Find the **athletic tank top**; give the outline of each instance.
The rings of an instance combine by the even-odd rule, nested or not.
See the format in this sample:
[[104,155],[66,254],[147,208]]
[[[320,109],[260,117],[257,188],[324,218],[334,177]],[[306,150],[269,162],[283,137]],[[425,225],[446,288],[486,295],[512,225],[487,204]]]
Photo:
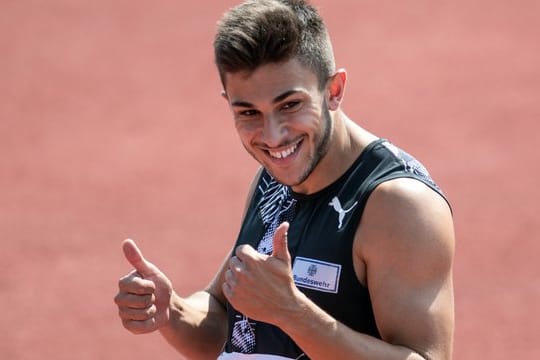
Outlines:
[[[274,231],[281,222],[288,221],[290,225],[288,232],[288,244],[292,260],[293,275],[296,286],[316,304],[339,321],[356,331],[380,338],[376,325],[368,289],[359,282],[354,271],[352,256],[352,244],[367,200],[374,188],[383,182],[397,178],[413,178],[422,182],[444,197],[440,189],[433,181],[425,168],[414,158],[383,138],[369,144],[348,170],[336,181],[317,193],[306,195],[295,193],[288,187],[276,182],[266,171],[262,172],[235,245],[249,244],[262,253],[271,254]],[[218,359],[309,359],[289,336],[275,326],[248,318],[228,304],[228,314],[229,332],[223,352]]]

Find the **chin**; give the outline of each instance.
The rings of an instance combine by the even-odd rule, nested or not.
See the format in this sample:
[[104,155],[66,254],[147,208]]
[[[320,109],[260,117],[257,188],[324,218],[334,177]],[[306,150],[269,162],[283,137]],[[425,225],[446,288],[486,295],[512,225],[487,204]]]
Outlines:
[[290,187],[294,187],[298,186],[302,184],[306,181],[307,177],[308,176],[296,175],[292,175],[290,172],[286,174],[283,173],[283,171],[277,173],[273,171],[267,167],[265,167],[266,171],[269,172],[272,177],[278,182],[282,184]]

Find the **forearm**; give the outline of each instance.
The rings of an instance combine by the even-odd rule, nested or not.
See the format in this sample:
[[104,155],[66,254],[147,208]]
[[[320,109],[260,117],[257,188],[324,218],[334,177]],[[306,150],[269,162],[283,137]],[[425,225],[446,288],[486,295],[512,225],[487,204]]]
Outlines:
[[160,329],[161,333],[168,342],[177,350],[191,359],[215,359],[219,353],[225,340],[227,328],[226,311],[220,303],[207,292],[202,291],[194,294],[186,298],[182,298],[175,294],[171,297],[170,314],[169,323]]
[[394,345],[374,337],[357,332],[339,322],[301,294],[299,298],[298,307],[279,325],[298,345],[312,360],[327,359],[338,359],[345,360],[349,359],[360,360],[366,359],[373,360],[390,360],[394,359],[405,360],[421,360],[426,358],[411,349],[403,346]]

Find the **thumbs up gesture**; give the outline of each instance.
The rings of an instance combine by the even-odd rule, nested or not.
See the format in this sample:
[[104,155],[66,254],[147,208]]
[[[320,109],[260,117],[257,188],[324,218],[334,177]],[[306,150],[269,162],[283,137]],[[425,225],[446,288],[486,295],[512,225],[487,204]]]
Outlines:
[[234,308],[253,319],[277,325],[286,318],[286,311],[295,303],[295,299],[300,293],[294,283],[291,267],[291,257],[288,250],[287,237],[288,223],[284,222],[276,230],[273,240],[273,251],[271,255],[260,254],[252,247],[248,245],[242,245],[237,248],[233,257],[229,260],[229,267],[225,274],[225,280],[222,286],[222,290],[225,296]]
[[169,319],[169,305],[173,290],[170,280],[153,264],[146,260],[133,240],[128,239],[124,241],[122,246],[125,258],[134,267],[133,271],[119,280],[119,291],[114,300],[118,307],[119,311],[119,315],[125,328],[134,333],[138,334],[151,332],[158,329],[167,323]]

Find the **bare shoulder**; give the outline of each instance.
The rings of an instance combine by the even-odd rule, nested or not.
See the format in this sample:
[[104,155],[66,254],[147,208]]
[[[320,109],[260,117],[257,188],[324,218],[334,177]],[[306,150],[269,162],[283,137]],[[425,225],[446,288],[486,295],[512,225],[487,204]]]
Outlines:
[[381,183],[372,193],[367,203],[358,232],[358,240],[355,244],[361,252],[364,260],[369,260],[369,256],[377,256],[382,249],[393,252],[407,248],[418,251],[425,255],[432,251],[434,256],[438,253],[448,257],[448,251],[453,252],[454,235],[452,215],[449,205],[443,197],[425,184],[415,179],[401,178]]
[[437,354],[434,358],[450,358],[453,327],[453,300],[452,267],[454,251],[454,231],[451,211],[445,199],[432,189],[418,180],[401,178],[383,183],[376,188],[368,200],[354,243],[354,261],[359,277],[368,287],[372,298],[374,313],[383,338],[392,343],[405,344],[423,354]]

